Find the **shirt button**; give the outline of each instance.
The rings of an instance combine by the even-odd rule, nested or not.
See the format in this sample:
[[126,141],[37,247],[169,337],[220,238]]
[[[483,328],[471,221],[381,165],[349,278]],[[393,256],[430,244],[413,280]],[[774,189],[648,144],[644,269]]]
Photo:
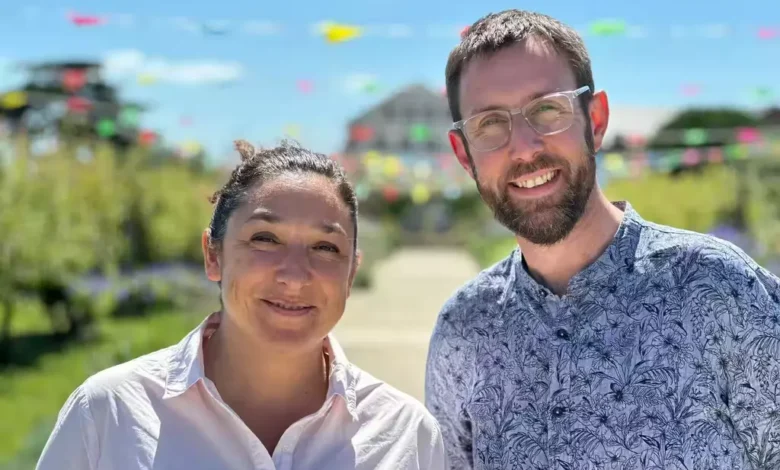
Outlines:
[[562,407],[555,407],[551,410],[552,416],[557,418],[562,416],[565,412],[566,410]]
[[557,337],[565,340],[569,340],[569,332],[562,328],[556,331],[556,335]]

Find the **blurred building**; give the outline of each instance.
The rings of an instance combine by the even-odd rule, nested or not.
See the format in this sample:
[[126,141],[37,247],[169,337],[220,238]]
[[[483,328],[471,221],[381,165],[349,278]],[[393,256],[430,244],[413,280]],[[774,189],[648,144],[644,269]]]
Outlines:
[[106,138],[122,146],[137,141],[139,115],[146,108],[140,104],[121,101],[115,88],[104,81],[101,75],[101,64],[92,62],[75,62],[49,62],[25,65],[28,77],[25,85],[13,90],[8,90],[0,94],[0,115],[12,132],[25,132],[31,135],[69,135]]
[[391,154],[407,158],[422,157],[451,152],[447,134],[452,124],[446,97],[442,92],[432,90],[423,85],[416,84],[406,87],[349,122],[348,137],[344,150],[345,154],[359,154],[374,150],[384,154]]

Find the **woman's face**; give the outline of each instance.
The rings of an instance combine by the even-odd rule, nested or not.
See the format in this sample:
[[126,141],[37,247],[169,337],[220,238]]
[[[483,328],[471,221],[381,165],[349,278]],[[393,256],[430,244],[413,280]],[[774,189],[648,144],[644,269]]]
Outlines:
[[244,202],[229,218],[221,250],[216,252],[208,248],[208,236],[204,233],[204,252],[209,280],[222,282],[222,296],[225,315],[243,331],[259,340],[283,346],[313,346],[327,335],[342,317],[357,266],[353,249],[354,229],[348,208],[339,196],[334,183],[319,175],[281,175],[256,187],[248,193]]

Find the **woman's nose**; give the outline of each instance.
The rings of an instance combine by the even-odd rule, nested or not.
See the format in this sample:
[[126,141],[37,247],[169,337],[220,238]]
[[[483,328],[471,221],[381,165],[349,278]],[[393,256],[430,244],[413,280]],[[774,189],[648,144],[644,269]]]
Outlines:
[[278,282],[282,283],[294,288],[302,287],[311,283],[312,277],[312,268],[308,250],[301,248],[291,248],[287,250],[286,255],[281,259],[277,269],[276,277]]

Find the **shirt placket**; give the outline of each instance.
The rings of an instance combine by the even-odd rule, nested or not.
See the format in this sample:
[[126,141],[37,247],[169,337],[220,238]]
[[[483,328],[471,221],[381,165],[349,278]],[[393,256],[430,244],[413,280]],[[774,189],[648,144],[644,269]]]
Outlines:
[[209,379],[204,379],[205,386],[208,392],[224,411],[229,415],[233,422],[238,428],[243,441],[246,447],[249,451],[249,455],[251,459],[253,470],[277,470],[275,465],[268,451],[257,437],[242,420],[222,399],[214,384]]
[[303,433],[309,425],[316,420],[323,419],[333,404],[333,397],[330,397],[319,411],[295,423],[283,433],[273,455],[273,459],[277,470],[293,470],[293,457],[297,446]]
[[567,442],[571,439],[570,430],[571,426],[567,424],[571,419],[570,377],[573,372],[571,361],[571,339],[574,334],[574,324],[568,297],[548,296],[548,305],[554,320],[554,325],[550,333],[550,341],[553,346],[551,353],[552,360],[551,367],[551,384],[548,421],[548,439],[551,449],[560,449],[559,453],[551,454],[551,461],[548,468],[557,470],[567,468],[563,465],[572,463]]
[[301,436],[312,421],[323,418],[332,405],[333,398],[329,398],[319,411],[296,422],[284,432],[271,457],[264,445],[241,419],[221,398],[213,383],[205,380],[206,387],[209,393],[232,418],[234,423],[242,430],[241,434],[248,449],[250,449],[250,454],[253,465],[253,470],[292,470],[294,451]]

